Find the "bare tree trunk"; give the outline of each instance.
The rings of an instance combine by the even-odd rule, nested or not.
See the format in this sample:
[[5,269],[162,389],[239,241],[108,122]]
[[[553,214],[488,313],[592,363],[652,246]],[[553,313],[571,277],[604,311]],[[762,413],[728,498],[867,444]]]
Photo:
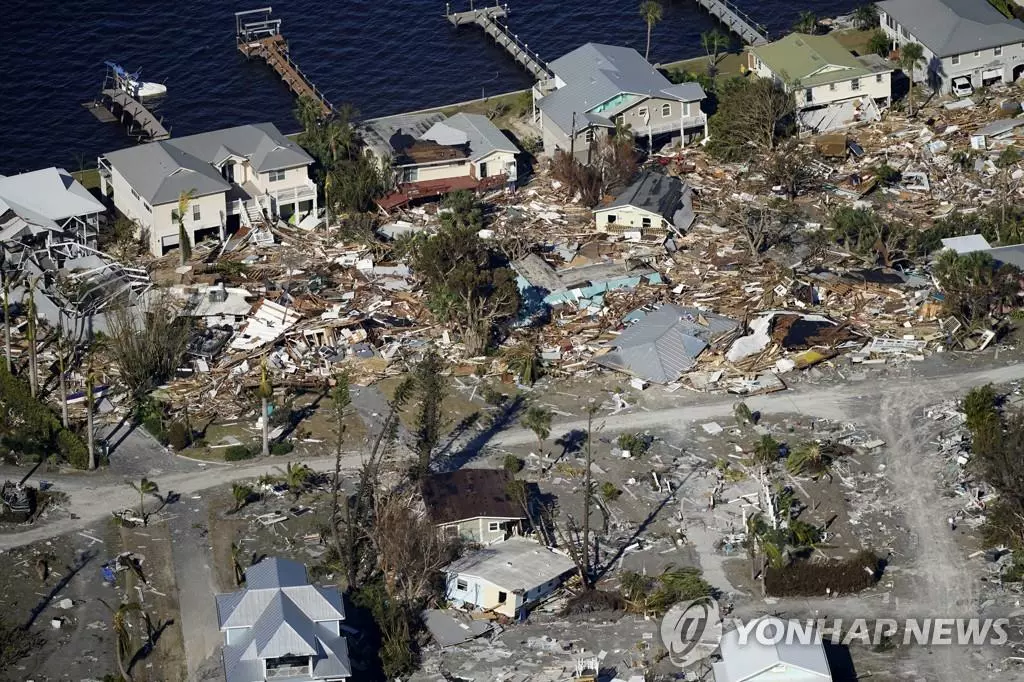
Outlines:
[[58,354],[59,384],[59,389],[61,398],[62,422],[64,428],[69,428],[68,400],[66,374],[66,359],[65,355],[66,345],[66,341],[62,334],[57,348]]
[[35,280],[31,280],[29,284],[28,296],[29,298],[27,328],[27,334],[29,345],[29,356],[30,388],[31,394],[33,398],[37,397],[38,389],[37,354],[36,323],[37,325],[34,297]]
[[588,419],[584,497],[584,511],[582,536],[583,544],[583,570],[585,574],[583,580],[585,586],[590,587],[591,563],[590,532],[590,516],[592,500],[592,473],[591,469],[592,457],[592,445],[594,436],[592,428],[594,410],[592,407],[588,412]]
[[265,396],[261,398],[262,430],[262,453],[263,457],[268,457],[270,454],[269,443],[269,419],[268,400]]
[[4,323],[6,368],[9,374],[12,373],[11,329],[10,320],[9,297],[9,280],[6,274],[3,277],[3,303]]

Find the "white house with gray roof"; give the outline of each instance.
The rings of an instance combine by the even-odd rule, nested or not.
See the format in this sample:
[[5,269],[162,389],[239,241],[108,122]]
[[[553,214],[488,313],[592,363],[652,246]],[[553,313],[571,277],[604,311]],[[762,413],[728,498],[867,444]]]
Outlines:
[[1008,83],[1018,79],[1024,71],[1024,23],[1004,16],[985,0],[885,0],[877,3],[881,28],[897,47],[908,42],[917,42],[923,46],[925,67],[914,70],[915,82],[925,81],[941,93],[949,93],[954,78],[967,78],[975,88],[994,82]]
[[341,682],[352,676],[346,640],[340,629],[345,616],[342,598],[337,588],[318,587],[309,584],[305,567],[298,562],[269,557],[245,571],[246,590],[216,596],[218,622],[225,639],[222,655],[226,682],[262,682],[287,679],[291,682]]
[[693,189],[680,179],[651,171],[645,171],[629,186],[620,192],[611,203],[599,206],[593,210],[598,231],[621,235],[633,240],[647,240],[664,241],[671,230],[681,235],[690,227],[695,219],[692,203]]
[[585,161],[593,142],[616,128],[616,124],[628,126],[636,137],[645,138],[669,134],[683,137],[707,136],[707,117],[699,108],[705,94],[700,84],[689,82],[674,85],[651,65],[635,49],[594,43],[587,43],[549,64],[554,76],[533,86],[534,120],[541,127],[545,154],[552,155],[556,149],[571,151]]
[[96,238],[99,214],[105,211],[105,207],[65,170],[52,167],[11,176],[0,176],[0,242],[7,243],[13,240],[24,241],[31,238],[37,238],[47,243],[67,241],[74,241],[84,244]]
[[136,146],[108,153],[98,158],[103,195],[112,195],[114,204],[119,211],[136,222],[147,235],[151,252],[158,256],[178,244],[177,208],[180,194],[191,191],[193,195],[184,223],[192,241],[214,235],[224,238],[225,233],[238,227],[260,224],[265,214],[296,222],[317,214],[317,189],[307,173],[313,159],[295,143],[287,138],[271,122],[231,128]]

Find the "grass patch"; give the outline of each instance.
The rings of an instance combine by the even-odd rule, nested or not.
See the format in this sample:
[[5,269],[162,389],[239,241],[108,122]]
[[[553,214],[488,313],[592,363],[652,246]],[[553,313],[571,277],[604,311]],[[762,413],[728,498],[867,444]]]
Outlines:
[[86,189],[94,189],[100,187],[100,175],[98,169],[83,169],[85,170],[75,171],[70,174]]
[[[743,75],[743,68],[747,63],[746,53],[725,53],[720,56],[715,79],[716,83],[721,83],[734,77]],[[689,72],[701,75],[708,75],[708,59],[702,56],[661,65],[661,69],[667,72]]]
[[868,45],[876,29],[869,30],[851,29],[844,29],[830,33],[841,44],[850,51],[862,56],[872,53]]

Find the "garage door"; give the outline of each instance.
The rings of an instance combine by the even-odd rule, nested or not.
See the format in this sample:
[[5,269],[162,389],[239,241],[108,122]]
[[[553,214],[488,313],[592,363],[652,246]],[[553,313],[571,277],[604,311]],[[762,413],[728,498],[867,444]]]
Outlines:
[[982,75],[983,80],[986,80],[998,78],[1002,78],[1002,69],[992,69],[988,70],[983,70]]
[[161,243],[164,248],[168,248],[173,247],[178,245],[178,234],[176,233],[173,235],[165,236],[161,238]]

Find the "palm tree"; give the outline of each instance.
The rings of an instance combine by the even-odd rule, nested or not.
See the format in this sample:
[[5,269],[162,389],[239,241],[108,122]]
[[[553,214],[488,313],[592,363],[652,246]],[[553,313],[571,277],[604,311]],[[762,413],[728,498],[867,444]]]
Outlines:
[[729,46],[729,38],[716,29],[701,33],[701,43],[708,57],[708,74],[712,76],[717,69],[717,65],[719,61],[719,52],[725,49]]
[[234,573],[234,578],[237,586],[241,586],[245,581],[245,570],[241,563],[241,548],[237,543],[233,542],[231,544],[231,555]]
[[613,136],[615,140],[632,141],[634,137],[631,124],[627,123],[623,120],[615,120],[615,130]]
[[95,388],[95,375],[93,367],[92,356],[90,352],[85,378],[86,425],[87,446],[89,455],[89,466],[90,470],[95,469],[97,465],[95,451],[94,416],[95,398],[94,394]]
[[805,471],[815,474],[824,471],[827,467],[827,460],[823,449],[819,443],[811,441],[800,445],[790,453],[786,460],[787,469],[794,474],[799,474]]
[[251,485],[235,483],[232,486],[232,496],[234,500],[234,506],[232,509],[232,513],[238,512],[240,510],[247,504],[254,491]]
[[179,195],[177,209],[177,219],[179,231],[180,266],[186,266],[191,256],[191,244],[184,222],[186,213],[191,203],[195,197],[195,188],[187,191],[182,191]]
[[352,149],[355,143],[355,135],[352,127],[346,120],[336,117],[329,120],[323,129],[322,140],[329,162],[330,169],[335,168],[342,159],[350,157]]
[[144,501],[145,495],[156,495],[159,491],[157,483],[144,477],[137,484],[133,481],[128,484],[140,494],[140,515],[143,519],[144,525],[148,525],[148,517],[145,511]]
[[521,424],[533,432],[538,442],[538,449],[542,454],[543,448],[543,443],[550,434],[552,418],[552,412],[548,409],[537,405],[533,405],[528,409],[521,419]]
[[111,611],[111,625],[116,638],[115,647],[116,662],[122,682],[134,682],[127,665],[130,665],[132,644],[132,639],[129,627],[129,614],[143,612],[140,604],[136,602],[121,603],[117,609],[113,609],[107,602],[101,599],[100,601]]
[[899,52],[899,62],[901,67],[908,77],[910,81],[910,85],[908,93],[908,115],[913,116],[914,73],[916,68],[923,62],[923,48],[920,43],[910,42],[901,46]]
[[61,399],[62,423],[66,430],[69,426],[68,401],[67,384],[67,370],[66,366],[68,358],[69,344],[68,340],[62,325],[58,327],[55,344],[57,354],[59,377],[59,390]]
[[654,25],[660,21],[663,17],[663,8],[661,4],[658,0],[644,0],[639,7],[639,12],[647,26],[646,43],[645,60],[649,61],[649,56],[651,40],[651,35]]
[[620,577],[620,592],[627,601],[636,605],[642,612],[650,586],[650,580],[643,574],[633,571],[624,571]]
[[811,35],[814,35],[817,31],[818,24],[816,15],[810,11],[802,11],[799,16],[799,18],[794,27],[795,32]]
[[293,464],[289,462],[284,470],[279,469],[284,475],[285,482],[293,495],[297,500],[305,489],[313,475],[313,471],[305,464],[300,462]]
[[273,388],[267,370],[265,353],[261,362],[261,377],[259,387],[257,392],[261,402],[262,444],[262,453],[263,457],[268,457],[270,453],[269,442],[269,401],[273,394]]
[[10,310],[9,306],[10,292],[10,276],[5,270],[2,275],[3,277],[3,296],[4,334],[6,365],[8,374],[12,373],[11,329]]
[[27,325],[26,334],[29,347],[29,356],[30,388],[32,397],[36,397],[38,390],[37,349],[37,325],[35,299],[35,288],[38,281],[38,277],[29,279],[27,295],[28,299],[27,314]]
[[779,457],[780,447],[779,443],[769,435],[765,435],[755,444],[752,458],[755,464],[763,470],[767,470]]
[[877,7],[873,4],[859,6],[855,11],[853,16],[855,23],[860,30],[870,30],[879,26],[879,15]]

